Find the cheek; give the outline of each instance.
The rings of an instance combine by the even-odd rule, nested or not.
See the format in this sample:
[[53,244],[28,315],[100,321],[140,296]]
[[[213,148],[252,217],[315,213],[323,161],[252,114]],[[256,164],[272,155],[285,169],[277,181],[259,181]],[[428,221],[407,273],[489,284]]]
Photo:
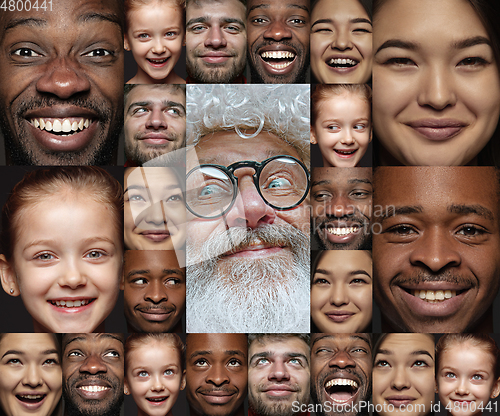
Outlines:
[[366,149],[369,143],[370,139],[370,131],[368,128],[367,130],[361,133],[358,133],[356,137],[356,141],[357,141],[361,149]]
[[178,38],[174,41],[169,42],[168,46],[167,47],[174,58],[178,59],[181,53],[182,48],[183,38],[181,37],[179,38]]
[[358,309],[362,312],[371,314],[372,306],[372,285],[367,285],[355,290],[350,291],[349,298],[350,296],[350,301],[354,303]]
[[372,55],[373,51],[372,46],[372,38],[371,36],[367,36],[362,39],[357,40],[355,44],[356,47],[360,52],[363,57],[363,59],[367,61],[371,61],[372,59]]
[[316,313],[320,313],[320,311],[323,306],[328,304],[328,296],[329,292],[328,289],[324,289],[316,287],[317,286],[312,286],[311,291],[311,314]]
[[310,215],[309,208],[304,202],[299,206],[291,210],[287,211],[276,211],[276,214],[279,218],[303,232],[304,234],[309,235],[310,233]]
[[182,314],[182,309],[184,308],[186,299],[186,290],[185,285],[183,288],[168,290],[167,292],[168,298],[172,304],[174,304],[177,308],[180,314],[181,312]]
[[49,388],[53,393],[60,393],[62,388],[62,371],[61,367],[57,367],[52,369],[52,371],[46,373],[46,374],[43,378],[43,379]]
[[149,50],[149,47],[147,43],[140,42],[136,40],[135,40],[131,42],[131,51],[136,61],[139,59],[145,59],[146,56]]

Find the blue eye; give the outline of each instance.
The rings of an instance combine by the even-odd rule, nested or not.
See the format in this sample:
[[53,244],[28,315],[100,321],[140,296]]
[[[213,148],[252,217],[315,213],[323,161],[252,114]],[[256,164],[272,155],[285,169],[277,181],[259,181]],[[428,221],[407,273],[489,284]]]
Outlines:
[[284,178],[278,178],[272,180],[269,185],[268,188],[278,188],[286,186],[291,186],[291,182]]
[[208,185],[204,187],[203,188],[200,193],[200,196],[214,196],[218,194],[228,193],[222,187],[214,184],[212,185]]

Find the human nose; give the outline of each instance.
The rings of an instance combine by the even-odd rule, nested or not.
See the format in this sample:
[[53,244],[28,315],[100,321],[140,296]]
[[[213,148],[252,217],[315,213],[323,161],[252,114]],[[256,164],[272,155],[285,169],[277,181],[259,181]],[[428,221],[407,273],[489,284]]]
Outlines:
[[160,129],[167,129],[168,127],[166,114],[159,108],[153,108],[150,112],[148,117],[146,121],[145,127],[148,128],[157,130]]
[[337,306],[347,305],[349,302],[349,298],[347,289],[343,283],[341,283],[337,285],[333,285],[331,289],[330,290],[330,304]]
[[73,290],[75,290],[86,285],[87,281],[87,278],[83,270],[82,271],[80,266],[75,259],[70,261],[66,262],[63,266],[59,280],[59,285],[62,287],[67,287]]
[[229,378],[226,370],[223,365],[216,364],[211,367],[208,371],[206,377],[206,382],[213,385],[218,386],[224,385],[229,383]]
[[151,388],[151,391],[158,392],[165,390],[165,386],[163,385],[161,376],[160,374],[156,374],[153,378],[153,384]]
[[459,252],[455,250],[453,242],[447,234],[446,230],[437,228],[424,230],[423,234],[415,243],[414,248],[410,255],[410,261],[412,265],[429,269],[432,273],[437,273],[442,270],[449,267],[458,267],[461,263],[461,256]]
[[234,204],[226,215],[227,227],[244,227],[254,229],[262,225],[275,223],[276,215],[274,209],[267,204],[260,195],[255,186],[252,176],[248,174],[243,175],[239,174],[238,192]]
[[456,390],[456,394],[460,395],[461,396],[467,396],[469,393],[467,382],[464,378],[462,378],[459,380],[459,384],[457,386]]
[[271,371],[269,375],[269,379],[272,380],[281,381],[285,381],[290,379],[290,375],[288,371],[285,363],[281,360],[277,360],[272,363]]
[[394,371],[394,375],[391,383],[391,387],[394,389],[399,391],[402,390],[410,388],[411,384],[407,373],[407,369],[401,366],[396,366],[393,371]]
[[27,367],[22,381],[23,385],[28,386],[34,388],[42,385],[43,381],[40,372],[40,368],[38,364],[34,363],[30,363]]
[[424,69],[418,87],[420,91],[418,98],[418,104],[421,106],[428,106],[435,110],[442,110],[449,106],[453,106],[456,104],[457,100],[453,77],[445,67],[435,65],[435,66]]
[[82,373],[96,374],[101,373],[107,373],[107,367],[99,356],[94,354],[89,354],[91,355],[87,356],[83,363],[80,367],[79,371]]
[[340,139],[340,142],[345,145],[351,145],[355,143],[355,141],[353,133],[351,130],[346,129]]
[[345,50],[352,49],[352,44],[350,35],[350,31],[347,29],[340,29],[342,30],[338,30],[334,37],[333,41],[331,45],[332,49],[343,50],[341,51]]
[[340,351],[339,351],[330,359],[329,364],[330,367],[346,368],[351,367],[355,367],[356,365],[349,353],[346,351],[342,350]]
[[218,48],[222,48],[227,46],[227,41],[225,37],[224,33],[221,27],[217,25],[213,25],[210,29],[205,40],[205,47],[211,47],[216,49]]
[[167,218],[163,201],[157,201],[159,202],[154,202],[147,208],[143,212],[141,216],[145,222],[157,225],[167,224]]
[[155,39],[153,44],[151,48],[152,53],[157,54],[162,54],[166,51],[166,47],[164,43],[163,39],[157,38],[159,39]]
[[331,200],[327,202],[325,207],[326,215],[333,216],[339,218],[346,216],[351,216],[355,213],[354,207],[349,199],[346,195],[342,194],[335,194]]
[[45,69],[42,76],[37,80],[36,87],[38,92],[53,95],[63,100],[67,100],[74,95],[89,92],[90,88],[90,81],[83,72],[79,64],[67,58],[53,59]]
[[292,33],[290,29],[285,22],[279,21],[281,20],[277,20],[270,23],[266,29],[263,35],[265,39],[270,39],[278,42],[284,39],[292,39]]
[[156,279],[152,279],[152,281],[148,285],[144,296],[145,300],[148,300],[154,303],[159,303],[168,300],[167,292],[164,284]]

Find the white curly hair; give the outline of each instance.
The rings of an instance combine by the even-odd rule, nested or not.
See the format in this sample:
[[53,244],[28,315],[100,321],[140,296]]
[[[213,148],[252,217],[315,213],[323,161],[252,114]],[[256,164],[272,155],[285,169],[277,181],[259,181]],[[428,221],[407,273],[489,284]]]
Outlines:
[[[310,162],[310,85],[187,85],[187,115],[186,132],[188,145],[196,145],[201,138],[208,134],[221,131],[234,130],[242,139],[250,139],[258,135],[262,130],[276,135],[295,148],[305,165],[309,168]],[[245,130],[256,130],[251,134],[245,134]]]

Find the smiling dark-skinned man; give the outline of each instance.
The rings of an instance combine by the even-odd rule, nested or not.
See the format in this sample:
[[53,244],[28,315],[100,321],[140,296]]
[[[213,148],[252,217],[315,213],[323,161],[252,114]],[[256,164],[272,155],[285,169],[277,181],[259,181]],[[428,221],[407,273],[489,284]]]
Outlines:
[[59,0],[47,4],[46,8],[16,11],[0,11],[0,50],[2,54],[0,61],[0,126],[5,140],[6,160],[9,165],[108,165],[116,162],[118,139],[123,123],[123,3],[119,0]]

